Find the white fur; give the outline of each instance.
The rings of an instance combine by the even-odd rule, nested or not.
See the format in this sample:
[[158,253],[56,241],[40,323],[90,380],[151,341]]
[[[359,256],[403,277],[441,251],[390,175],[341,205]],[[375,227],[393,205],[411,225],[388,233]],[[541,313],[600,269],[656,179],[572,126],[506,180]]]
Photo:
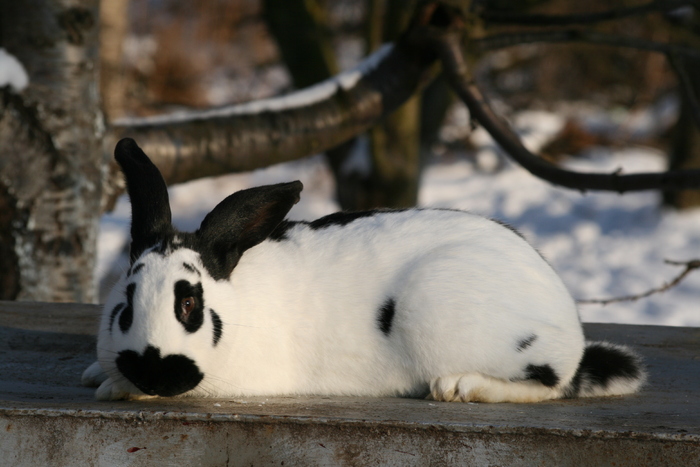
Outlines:
[[473,402],[519,402],[524,403],[541,401],[561,397],[561,392],[556,389],[547,387],[539,383],[527,381],[518,381],[514,382],[483,375],[479,373],[469,373],[471,374],[453,375],[433,379],[430,384],[431,390],[430,397],[434,400],[452,402],[450,401]]
[[[430,395],[437,400],[534,402],[563,396],[583,354],[584,339],[575,304],[556,273],[526,241],[500,224],[468,213],[445,210],[409,210],[387,212],[316,230],[300,223],[288,231],[286,241],[267,240],[245,252],[228,281],[213,281],[194,251],[180,248],[165,256],[147,251],[138,261],[146,265],[134,278],[122,277],[107,301],[98,339],[98,359],[108,378],[101,382],[94,365],[86,371],[86,383],[101,384],[96,396],[101,399],[127,398],[141,393],[118,372],[113,362],[118,352],[127,349],[142,352],[148,344],[160,348],[162,355],[179,354],[194,360],[206,377],[186,396],[217,397],[318,394],[367,396]],[[205,306],[216,310],[224,324],[220,343],[212,346],[213,324],[207,312],[201,329],[189,335],[173,316],[174,282],[184,279],[203,283]],[[123,335],[115,321],[111,335],[108,330],[110,312],[123,298],[127,283],[137,281],[132,329]],[[561,381],[551,389],[535,381],[523,381],[527,365],[550,365]],[[378,328],[379,309],[389,297],[396,303],[390,334],[386,335]],[[618,384],[608,394],[632,392],[639,386]],[[192,263],[203,273],[201,278],[179,266],[184,262]],[[516,344],[531,335],[538,336],[528,348],[519,351]]]

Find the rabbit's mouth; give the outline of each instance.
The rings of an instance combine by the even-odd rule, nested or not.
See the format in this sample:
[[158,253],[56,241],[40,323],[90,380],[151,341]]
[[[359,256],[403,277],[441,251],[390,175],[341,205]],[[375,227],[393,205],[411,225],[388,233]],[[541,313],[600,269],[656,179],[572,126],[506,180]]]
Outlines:
[[169,355],[162,357],[158,348],[149,345],[142,354],[132,350],[125,350],[120,352],[116,360],[116,365],[119,372],[145,394],[167,397],[177,396],[195,388],[201,381],[204,376],[194,361],[183,355]]

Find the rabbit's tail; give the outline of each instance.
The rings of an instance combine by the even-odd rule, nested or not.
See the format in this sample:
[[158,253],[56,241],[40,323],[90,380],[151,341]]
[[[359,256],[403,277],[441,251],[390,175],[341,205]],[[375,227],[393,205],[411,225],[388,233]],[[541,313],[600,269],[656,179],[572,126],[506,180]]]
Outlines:
[[595,397],[627,394],[636,392],[645,383],[647,375],[643,367],[641,357],[628,348],[624,346],[602,342],[586,342],[586,346],[576,374],[564,391],[564,397],[574,398],[579,397]]

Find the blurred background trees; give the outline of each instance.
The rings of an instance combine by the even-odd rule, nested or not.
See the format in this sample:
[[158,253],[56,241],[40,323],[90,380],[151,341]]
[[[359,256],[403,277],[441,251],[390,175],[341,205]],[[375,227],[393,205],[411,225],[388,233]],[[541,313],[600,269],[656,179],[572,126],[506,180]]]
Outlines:
[[[396,38],[407,24],[418,2],[385,0],[209,0],[193,3],[169,1],[129,0],[129,22],[121,65],[126,77],[125,114],[138,116],[149,115],[183,107],[208,107],[253,100],[309,86],[355,64],[382,43]],[[479,83],[506,116],[524,109],[556,110],[567,114],[567,123],[544,150],[549,158],[578,154],[600,145],[648,144],[669,153],[672,168],[700,167],[695,153],[693,114],[679,90],[673,69],[663,54],[630,48],[577,43],[537,42],[493,50],[470,47],[470,56]],[[441,79],[437,79],[422,94],[411,99],[381,125],[363,137],[328,151],[327,156],[337,182],[337,198],[344,209],[360,209],[381,206],[407,206],[415,204],[421,165],[435,157],[455,157],[455,148],[471,145],[468,129],[457,135],[440,135],[444,117],[461,119],[460,108]],[[531,0],[523,3],[508,0],[454,1],[470,12],[492,12],[468,27],[471,38],[524,30],[520,24],[501,20],[497,15],[561,15],[586,14],[630,7],[629,2],[595,0],[582,5],[563,0]],[[694,46],[696,21],[692,8],[687,7],[649,14],[629,16],[595,23],[595,31],[659,42],[682,42]],[[679,208],[693,206],[698,191],[666,193],[666,202]],[[608,125],[590,121],[592,108],[608,110]],[[641,131],[634,124],[654,112],[655,124]],[[696,66],[686,60],[685,65],[690,83]]]

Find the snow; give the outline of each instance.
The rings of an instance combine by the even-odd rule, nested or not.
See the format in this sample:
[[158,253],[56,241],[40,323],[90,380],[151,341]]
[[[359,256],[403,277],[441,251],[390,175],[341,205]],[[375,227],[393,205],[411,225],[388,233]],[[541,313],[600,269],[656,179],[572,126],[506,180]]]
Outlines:
[[[560,274],[576,299],[606,298],[641,293],[669,281],[682,271],[682,267],[664,264],[665,259],[686,261],[700,257],[700,209],[681,212],[660,209],[658,193],[644,192],[621,195],[606,193],[582,193],[555,187],[534,177],[520,167],[504,160],[488,136],[477,131],[472,140],[478,147],[475,154],[432,165],[425,170],[421,183],[419,205],[426,206],[460,208],[504,221],[520,230]],[[196,181],[170,188],[170,193],[175,227],[193,231],[207,212],[228,194],[250,186],[300,179],[306,185],[301,199],[289,216],[295,219],[313,219],[339,209],[333,200],[334,183],[322,157],[316,157],[252,172]],[[664,293],[634,302],[623,302],[605,306],[580,304],[582,321],[683,326],[700,326],[700,270],[691,274],[678,286]],[[567,167],[578,170],[609,172],[623,166],[625,173],[663,170],[663,155],[654,150],[641,148],[611,150],[599,149],[591,151],[582,159],[568,162]],[[114,212],[103,217],[99,240],[98,275],[104,278],[116,262],[118,268],[126,268],[123,248],[128,235],[129,207],[127,198],[122,196]],[[536,151],[561,124],[553,114],[530,112],[514,119],[528,146]]]
[[[608,298],[640,293],[663,284],[683,270],[677,266],[664,265],[665,259],[686,261],[700,256],[700,210],[681,213],[659,210],[659,195],[649,192],[620,195],[605,193],[584,194],[554,187],[532,176],[520,167],[511,166],[495,176],[481,172],[469,161],[431,166],[425,174],[419,204],[464,209],[505,221],[522,232],[560,274],[576,299]],[[691,274],[681,285],[665,293],[635,302],[625,302],[607,305],[580,305],[582,321],[689,326],[700,326],[700,273]],[[622,151],[594,153],[586,163],[569,164],[570,168],[603,171],[622,165],[627,172],[662,169],[662,157],[648,150],[635,149]]]
[[9,86],[16,92],[20,92],[28,86],[29,82],[28,74],[19,60],[4,49],[0,47],[0,87]]

